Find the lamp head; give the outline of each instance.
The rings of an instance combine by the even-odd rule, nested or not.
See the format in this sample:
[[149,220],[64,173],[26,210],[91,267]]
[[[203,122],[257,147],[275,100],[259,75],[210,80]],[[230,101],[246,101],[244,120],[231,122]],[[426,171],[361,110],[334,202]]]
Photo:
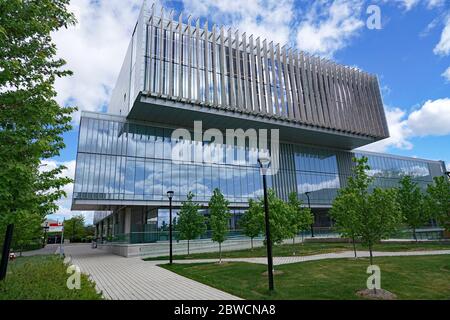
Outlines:
[[258,162],[261,168],[268,168],[270,164],[271,161],[269,157],[267,156],[260,155],[258,158]]
[[171,199],[172,199],[174,195],[174,191],[168,191],[167,194],[168,198]]

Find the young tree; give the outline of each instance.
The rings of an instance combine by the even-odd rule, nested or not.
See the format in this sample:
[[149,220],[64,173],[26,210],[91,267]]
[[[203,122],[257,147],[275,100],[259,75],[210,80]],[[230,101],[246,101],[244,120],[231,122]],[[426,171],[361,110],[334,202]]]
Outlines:
[[426,198],[426,203],[431,216],[435,217],[439,224],[448,231],[450,231],[450,180],[446,177],[440,176],[442,177],[435,177],[433,184],[428,185],[427,189]]
[[314,218],[309,208],[302,207],[302,201],[298,199],[297,193],[293,192],[289,195],[288,204],[291,208],[291,215],[290,220],[291,220],[290,224],[293,242],[295,244],[295,238],[298,234],[298,233],[309,229],[313,221]]
[[264,218],[263,216],[264,208],[261,208],[261,202],[250,199],[249,202],[249,208],[241,218],[239,221],[239,226],[243,229],[243,233],[248,237],[250,237],[251,241],[251,248],[253,251],[253,239],[263,232],[264,229],[263,224]]
[[370,168],[367,164],[368,159],[365,157],[359,158],[353,158],[354,166],[352,169],[352,175],[348,179],[346,187],[339,190],[337,196],[333,202],[330,214],[335,223],[335,228],[340,232],[342,236],[352,238],[353,247],[355,258],[357,257],[356,244],[356,240],[359,236],[361,217],[362,213],[367,207],[367,201],[369,192],[368,189],[373,180],[367,173]]
[[428,222],[430,217],[425,207],[424,197],[417,183],[413,182],[411,176],[404,176],[400,181],[400,188],[398,188],[398,196],[397,198],[400,210],[405,222],[413,231],[413,238],[417,241],[416,229],[422,226]]
[[231,215],[229,209],[229,202],[217,187],[213,192],[213,194],[209,202],[209,208],[210,214],[209,223],[211,228],[212,234],[212,241],[219,243],[219,263],[222,263],[221,256],[221,247],[222,243],[226,240],[229,228],[228,226]]
[[182,206],[178,215],[177,228],[178,233],[179,231],[179,238],[182,240],[188,240],[188,256],[190,253],[190,240],[195,239],[201,235],[206,231],[206,227],[205,220],[204,216],[199,213],[199,204],[194,202],[193,199],[195,195],[191,191],[187,196],[187,200],[182,203]]
[[368,195],[365,210],[361,210],[358,216],[359,220],[358,223],[360,227],[359,234],[362,244],[368,246],[370,254],[370,264],[373,265],[373,245],[381,240],[389,237],[396,229],[402,221],[402,217],[397,199],[397,191],[394,189],[387,189],[375,188],[372,193]]
[[[292,229],[290,225],[291,221],[291,217],[293,216],[292,209],[288,204],[279,198],[277,196],[274,190],[270,189],[268,191],[269,217],[270,231],[272,244],[278,244],[282,243],[284,239],[291,238],[292,236]],[[264,221],[265,217],[264,208],[264,199],[259,199],[259,205],[254,208],[260,209],[258,216],[260,217],[264,233],[265,231],[265,225]]]
[[84,224],[85,220],[83,215],[78,215],[74,216],[70,219],[64,221],[64,234],[65,238],[69,238],[71,243],[78,241],[79,241],[84,237],[85,233],[85,228]]
[[[41,161],[59,155],[60,150],[65,147],[62,134],[71,129],[70,122],[73,108],[62,107],[56,102],[54,84],[56,78],[71,75],[70,71],[64,70],[65,61],[56,57],[56,47],[51,38],[51,33],[75,23],[74,16],[66,10],[70,0],[11,0],[0,2],[0,168],[0,231],[4,232],[7,224],[15,223],[17,226],[23,219],[23,215],[30,215],[30,222],[34,221],[33,225],[27,224],[34,230],[41,224],[45,216],[57,210],[56,201],[66,194],[62,188],[72,180],[60,176],[64,167],[48,168],[42,165]],[[35,219],[33,215],[39,215],[42,219]]]
[[344,237],[349,238],[352,240],[354,255],[357,259],[356,241],[358,234],[360,228],[358,224],[359,221],[358,216],[359,211],[355,210],[354,206],[355,200],[355,194],[348,189],[343,189],[338,191],[338,195],[334,201],[332,207],[330,211],[330,215],[334,221],[334,228]]

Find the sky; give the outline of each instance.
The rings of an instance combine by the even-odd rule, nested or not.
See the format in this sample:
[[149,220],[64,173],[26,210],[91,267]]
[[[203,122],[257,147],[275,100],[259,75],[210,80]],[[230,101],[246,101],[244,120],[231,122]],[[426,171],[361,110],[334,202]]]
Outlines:
[[[247,0],[198,0],[160,1],[157,4],[181,13],[222,25],[269,39],[284,45],[334,60],[343,64],[358,67],[368,72],[378,75],[391,137],[364,147],[365,150],[436,160],[444,160],[450,170],[450,0]],[[105,112],[143,0],[72,0],[69,9],[79,21],[75,26],[60,30],[52,35],[58,49],[58,55],[67,61],[67,68],[74,72],[73,76],[56,80],[57,101],[62,105],[76,106],[81,110]],[[74,115],[72,130],[64,135],[66,146],[59,156],[45,161],[48,169],[61,163],[67,167],[63,174],[74,178],[78,132],[79,112]],[[59,219],[69,218],[75,214],[84,214],[88,223],[92,222],[93,212],[70,212],[73,184],[65,186],[67,197],[58,202],[60,210],[50,218]]]

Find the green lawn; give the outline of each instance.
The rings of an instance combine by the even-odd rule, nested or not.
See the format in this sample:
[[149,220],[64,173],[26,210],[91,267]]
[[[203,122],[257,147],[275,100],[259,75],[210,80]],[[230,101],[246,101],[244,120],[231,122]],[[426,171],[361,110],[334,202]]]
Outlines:
[[[277,245],[273,247],[273,254],[278,257],[295,255],[300,256],[311,255],[334,252],[353,250],[353,247],[351,243],[329,243],[307,242],[305,243]],[[374,251],[410,251],[429,250],[450,249],[450,243],[419,243],[408,244],[404,243],[381,243],[374,246]],[[222,253],[222,258],[264,257],[265,257],[267,253],[265,247],[258,247],[258,248],[233,251],[226,251]],[[173,259],[213,259],[218,258],[218,252],[210,252],[206,253],[196,253],[189,255],[175,255]],[[156,260],[164,260],[168,259],[168,256],[162,256],[158,257],[154,257],[146,258],[147,261]],[[357,250],[366,250],[368,249],[359,244],[357,244]]]
[[[267,270],[266,266],[257,264],[243,263],[202,264],[186,264],[162,265],[162,267],[187,277],[246,299],[285,299],[289,300],[298,299],[358,299],[355,293],[366,287],[368,259],[362,258],[358,259],[340,259],[315,261],[277,266],[275,269],[284,273],[275,277],[275,292],[269,296],[267,288],[267,277],[262,274]],[[446,256],[384,257],[376,257],[373,262],[381,268],[381,287],[395,293],[399,299],[450,299],[450,256]]]
[[83,273],[81,276],[81,283],[80,290],[68,290],[66,283],[71,274],[66,273],[67,266],[63,264],[63,260],[59,257],[54,255],[47,255],[45,256],[21,257],[14,261],[9,262],[7,276],[5,281],[0,281],[0,300],[97,300],[102,299],[100,295],[96,293],[95,286]]

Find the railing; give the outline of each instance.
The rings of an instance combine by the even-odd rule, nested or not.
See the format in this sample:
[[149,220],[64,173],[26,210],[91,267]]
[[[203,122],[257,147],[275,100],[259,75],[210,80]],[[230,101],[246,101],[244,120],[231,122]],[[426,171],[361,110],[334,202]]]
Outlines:
[[[169,238],[169,231],[165,230],[160,231],[120,233],[113,236],[100,238],[99,243],[127,244],[142,244],[149,243],[168,242]],[[438,240],[444,238],[444,229],[440,228],[422,228],[416,230],[416,235],[418,240]],[[341,238],[340,234],[332,228],[328,227],[314,227],[314,238]],[[392,234],[390,239],[414,240],[412,229],[401,229]],[[244,235],[241,230],[228,231],[227,240],[250,240],[250,238]],[[192,241],[210,240],[212,236],[212,231],[208,230],[203,234]],[[310,230],[301,232],[296,236],[301,239],[312,238],[312,234]],[[173,237],[174,241],[178,242],[182,241],[179,232],[173,230]],[[265,235],[261,234],[254,240],[263,240]]]
[[[422,228],[416,230],[416,234],[417,240],[436,240],[443,239],[444,237],[444,229],[440,228]],[[396,239],[401,239],[410,240],[414,239],[413,232],[411,229],[404,229],[396,232],[391,236],[391,238]]]

